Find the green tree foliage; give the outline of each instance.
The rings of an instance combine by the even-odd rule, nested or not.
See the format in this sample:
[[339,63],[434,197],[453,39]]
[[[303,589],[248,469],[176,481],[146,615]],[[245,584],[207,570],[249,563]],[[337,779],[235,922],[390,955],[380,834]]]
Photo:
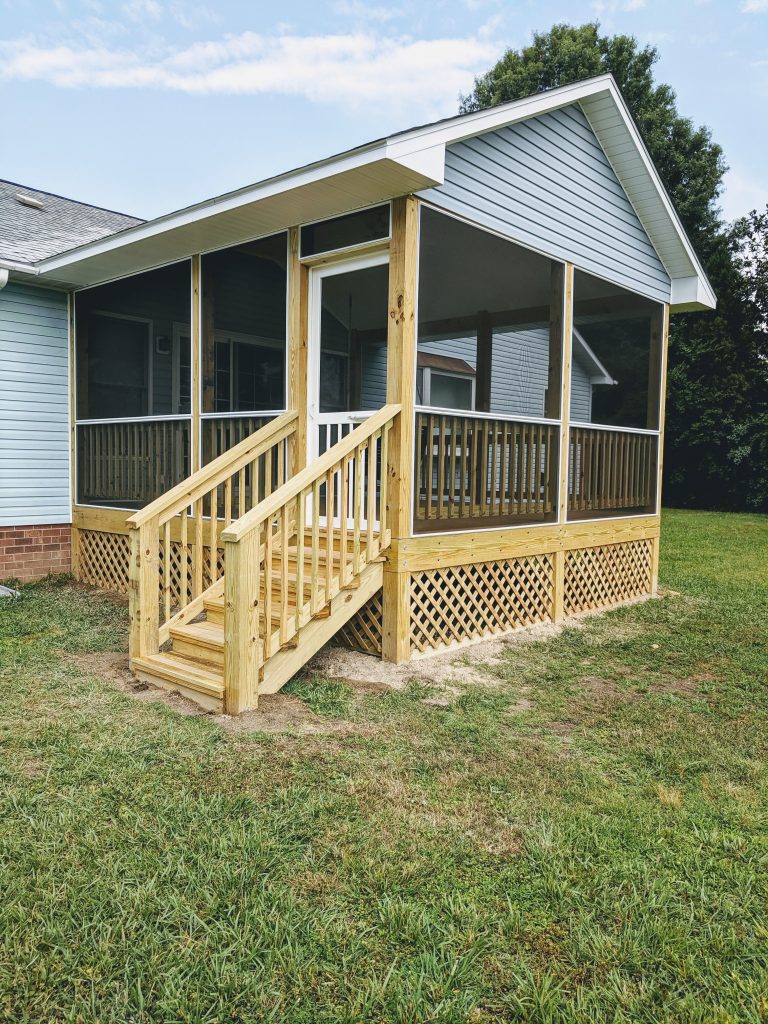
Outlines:
[[[509,49],[493,68],[476,80],[472,92],[461,100],[461,112],[469,112],[608,72],[614,76],[719,298],[716,312],[674,316],[671,325],[667,424],[666,501],[679,505],[733,508],[767,508],[768,485],[755,464],[762,451],[764,467],[767,453],[765,406],[766,368],[765,349],[755,336],[764,330],[768,312],[767,217],[754,215],[729,230],[721,220],[718,201],[726,168],[721,147],[714,142],[708,128],[695,125],[677,112],[675,92],[666,84],[656,84],[652,73],[659,52],[628,35],[603,36],[596,22],[577,26],[557,24],[548,32],[534,34],[532,44],[519,50]],[[762,295],[762,329],[758,312]]]

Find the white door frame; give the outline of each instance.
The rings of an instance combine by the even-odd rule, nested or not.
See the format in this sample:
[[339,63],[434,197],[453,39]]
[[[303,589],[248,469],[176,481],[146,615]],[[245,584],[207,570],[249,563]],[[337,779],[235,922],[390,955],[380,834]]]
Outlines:
[[307,464],[311,464],[319,455],[319,427],[324,423],[348,423],[355,426],[369,417],[375,410],[359,410],[342,413],[320,414],[319,407],[322,283],[324,278],[367,268],[389,264],[389,252],[364,256],[353,257],[324,266],[311,268],[309,274],[308,321],[308,369],[307,392]]

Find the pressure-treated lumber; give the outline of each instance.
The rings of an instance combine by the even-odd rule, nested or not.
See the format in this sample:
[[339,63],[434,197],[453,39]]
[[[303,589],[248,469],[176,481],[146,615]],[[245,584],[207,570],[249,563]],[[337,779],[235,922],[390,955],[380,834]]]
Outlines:
[[[414,447],[414,416],[416,349],[416,306],[419,206],[414,196],[395,199],[392,204],[392,227],[390,247],[388,347],[387,354],[387,399],[401,405],[401,415],[390,440],[387,467],[390,501],[387,513],[393,538],[408,537],[412,531],[412,490]],[[407,590],[387,572],[383,593],[383,619],[382,658],[399,664],[407,657],[410,611]]]
[[297,473],[306,465],[307,451],[308,360],[308,295],[309,269],[300,261],[300,228],[294,227],[289,230],[288,287],[288,388],[288,408],[297,412],[296,434],[291,446],[291,474]]

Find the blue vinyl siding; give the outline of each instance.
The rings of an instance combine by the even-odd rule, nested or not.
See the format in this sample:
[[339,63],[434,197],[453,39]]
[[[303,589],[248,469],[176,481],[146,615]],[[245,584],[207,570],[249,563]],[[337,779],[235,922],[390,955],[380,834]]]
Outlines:
[[71,521],[69,475],[70,468],[67,297],[64,293],[10,282],[0,293],[0,526],[66,523]]
[[573,262],[577,267],[659,301],[670,301],[670,279],[580,107],[574,105],[446,147],[445,184],[422,193],[423,197],[441,207],[555,257]]

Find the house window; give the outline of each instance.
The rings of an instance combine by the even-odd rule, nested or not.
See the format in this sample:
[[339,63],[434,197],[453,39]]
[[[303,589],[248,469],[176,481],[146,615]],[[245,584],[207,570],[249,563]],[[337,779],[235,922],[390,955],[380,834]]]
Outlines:
[[268,409],[279,409],[284,402],[283,385],[285,353],[283,347],[266,340],[231,336],[225,337],[217,336],[214,346],[214,413]]
[[475,370],[468,362],[427,352],[419,352],[418,357],[416,393],[417,404],[455,410],[473,410],[475,406]]

